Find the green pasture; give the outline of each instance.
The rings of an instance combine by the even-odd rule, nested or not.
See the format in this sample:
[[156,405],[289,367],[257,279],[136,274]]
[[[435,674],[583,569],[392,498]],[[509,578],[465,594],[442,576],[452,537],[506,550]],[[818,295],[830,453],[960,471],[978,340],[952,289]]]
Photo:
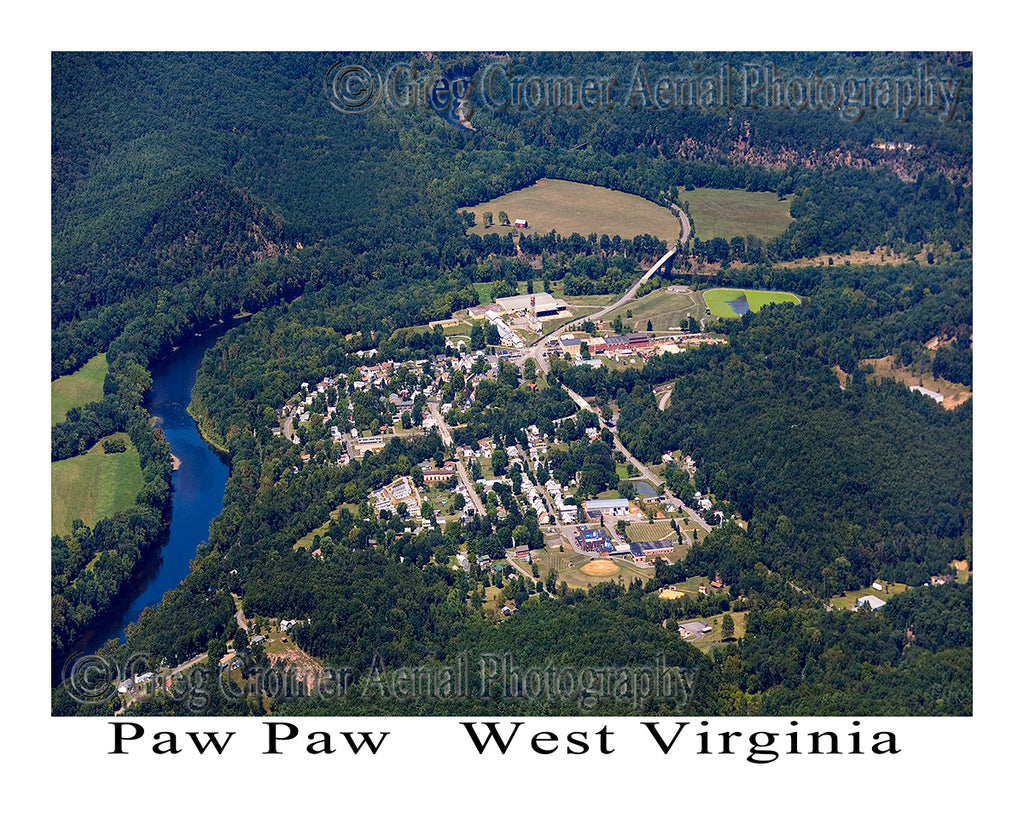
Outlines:
[[138,451],[133,447],[127,433],[116,433],[108,438],[122,440],[127,446],[126,452],[107,454],[103,451],[102,440],[82,455],[51,463],[51,534],[69,535],[73,519],[79,519],[90,527],[100,520],[111,516],[134,505],[136,496],[145,485]]
[[[477,224],[469,231],[481,235],[491,231],[506,233],[513,229],[509,226],[498,226],[499,212],[504,211],[512,223],[519,218],[527,219],[529,233],[546,234],[553,230],[566,237],[573,233],[615,236],[630,239],[638,235],[648,234],[671,243],[678,239],[681,227],[679,219],[671,210],[637,196],[601,187],[554,179],[542,179],[531,186],[463,210],[473,211]],[[484,229],[484,212],[492,212],[494,221],[494,228]]]
[[640,299],[607,314],[602,319],[602,325],[609,330],[615,317],[619,317],[625,325],[630,325],[638,332],[645,332],[649,320],[655,332],[666,332],[681,326],[686,327],[688,314],[698,321],[704,316],[704,301],[699,292],[683,293],[674,293],[661,289],[652,292]]
[[740,316],[728,303],[745,295],[751,312],[758,312],[765,304],[780,303],[788,303],[799,304],[800,300],[796,295],[784,292],[743,289],[731,289],[717,288],[710,290],[704,291],[702,295],[706,304],[712,315],[724,318],[735,318]]
[[74,373],[60,377],[51,383],[51,426],[66,419],[68,410],[100,400],[103,396],[103,383],[108,370],[105,354],[101,353],[93,357]]
[[678,195],[679,205],[689,201],[689,210],[696,228],[696,235],[703,241],[718,237],[729,240],[737,236],[743,237],[752,236],[766,240],[782,234],[792,220],[789,200],[779,200],[776,193],[704,188],[698,188],[690,191],[680,190]]

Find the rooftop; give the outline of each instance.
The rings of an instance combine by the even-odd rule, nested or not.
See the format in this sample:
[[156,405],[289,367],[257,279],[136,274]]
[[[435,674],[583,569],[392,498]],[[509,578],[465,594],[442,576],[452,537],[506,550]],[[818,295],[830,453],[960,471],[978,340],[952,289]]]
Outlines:
[[566,306],[563,301],[556,299],[546,292],[533,293],[499,298],[494,301],[507,313],[530,309],[532,298],[534,300],[535,310],[549,310],[562,309]]

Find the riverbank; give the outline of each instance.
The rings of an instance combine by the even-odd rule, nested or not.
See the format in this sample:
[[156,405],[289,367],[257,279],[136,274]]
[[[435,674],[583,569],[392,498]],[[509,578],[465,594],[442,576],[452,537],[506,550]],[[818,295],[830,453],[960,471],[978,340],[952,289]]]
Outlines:
[[147,558],[130,590],[111,610],[103,625],[78,650],[88,653],[95,651],[109,639],[125,640],[125,626],[136,621],[145,606],[158,605],[167,591],[177,586],[188,574],[199,545],[208,539],[210,522],[221,512],[229,470],[226,447],[218,445],[208,429],[204,432],[188,408],[201,360],[207,351],[230,327],[223,324],[188,339],[171,353],[151,367],[152,384],[145,397],[145,408],[161,430],[171,450],[172,467],[169,524],[159,550]]
[[194,409],[195,405],[193,401],[186,409],[187,414],[192,418],[196,425],[199,435],[206,444],[222,455],[229,455],[230,451],[226,445],[210,428],[209,421],[205,414],[200,417]]

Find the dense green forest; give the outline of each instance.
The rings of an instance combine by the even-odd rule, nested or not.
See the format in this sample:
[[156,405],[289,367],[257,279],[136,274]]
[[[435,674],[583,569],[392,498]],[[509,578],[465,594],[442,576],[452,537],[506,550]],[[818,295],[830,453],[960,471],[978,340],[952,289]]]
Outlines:
[[[53,56],[51,376],[72,372],[100,350],[111,364],[103,400],[74,412],[52,430],[52,459],[71,458],[114,430],[128,431],[141,455],[146,484],[134,510],[52,542],[53,651],[69,648],[147,558],[167,525],[171,454],[141,406],[151,365],[189,335],[240,312],[253,315],[214,344],[201,366],[191,409],[232,462],[223,505],[185,580],[103,652],[121,660],[139,652],[174,665],[207,650],[214,656],[236,637],[234,593],[250,616],[309,620],[294,632],[296,645],[329,663],[367,669],[376,654],[389,665],[443,665],[461,652],[513,652],[523,663],[606,666],[665,661],[698,671],[692,694],[677,714],[970,714],[972,584],[912,589],[878,612],[826,611],[819,600],[882,579],[919,586],[955,558],[972,557],[972,403],[949,412],[893,383],[871,384],[859,360],[893,354],[961,384],[972,384],[972,272],[971,61],[965,54],[514,54],[504,63],[516,76],[619,77],[618,105],[606,110],[474,105],[470,131],[424,106],[405,111],[383,102],[361,116],[335,111],[324,92],[324,78],[337,56],[314,54],[57,54]],[[772,307],[719,327],[729,343],[653,359],[643,369],[614,372],[553,364],[552,377],[532,386],[510,365],[478,384],[473,402],[464,383],[448,386],[458,445],[487,436],[520,444],[528,424],[561,436],[568,446],[546,465],[563,479],[579,473],[584,496],[617,485],[608,437],[584,440],[587,425],[561,385],[618,406],[620,437],[635,455],[652,464],[667,450],[682,449],[698,461],[696,478],[669,471],[671,489],[707,492],[750,525],[718,527],[649,585],[604,583],[584,592],[507,572],[498,582],[519,613],[498,626],[481,612],[477,562],[466,575],[446,568],[455,552],[501,557],[514,540],[544,543],[535,515],[488,497],[488,514],[418,534],[366,505],[367,494],[423,461],[450,456],[436,433],[397,441],[342,466],[326,435],[294,444],[270,433],[277,409],[302,383],[382,360],[404,361],[445,352],[442,334],[409,330],[479,302],[475,282],[514,290],[521,280],[561,281],[566,295],[620,292],[667,249],[651,237],[543,236],[511,239],[467,234],[462,209],[545,177],[599,184],[662,203],[684,203],[687,187],[715,187],[774,192],[790,200],[793,223],[776,240],[690,241],[664,282],[768,287],[798,293],[801,306]],[[945,122],[934,112],[866,111],[855,121],[836,112],[627,105],[639,63],[650,76],[704,75],[728,63],[739,84],[745,66],[774,64],[788,76],[911,76],[927,63],[933,73],[963,81],[955,113]],[[280,699],[257,689],[241,700],[213,699],[212,712],[465,713],[465,703]],[[492,57],[398,54],[343,55],[380,73],[405,62],[431,77],[480,77]],[[746,636],[707,655],[684,643],[663,623],[746,610]],[[798,260],[884,246],[909,256],[928,245],[929,263],[811,266]],[[717,573],[731,593],[694,604],[657,598],[661,582]],[[81,706],[59,685],[53,694],[53,713],[102,713],[112,706]],[[348,503],[320,538],[322,561],[293,545]],[[135,713],[183,713],[180,700],[156,697],[133,706]],[[670,408],[658,412],[650,388],[674,382]],[[470,705],[473,712],[518,713],[521,701]],[[541,702],[537,713],[578,712],[578,703]],[[257,649],[243,657],[247,670],[273,666]],[[635,713],[631,706],[609,701],[600,713]],[[932,355],[923,345],[936,335],[951,342]],[[688,260],[716,265],[709,276],[691,271]],[[911,143],[911,150],[879,151],[878,142]],[[367,399],[366,418],[384,418]],[[842,387],[834,367],[852,375]]]

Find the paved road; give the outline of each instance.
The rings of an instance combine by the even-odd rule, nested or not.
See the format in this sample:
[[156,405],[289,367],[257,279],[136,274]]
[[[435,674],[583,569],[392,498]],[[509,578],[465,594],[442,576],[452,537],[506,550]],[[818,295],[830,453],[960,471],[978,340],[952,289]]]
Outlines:
[[[613,443],[614,447],[636,468],[642,478],[655,487],[661,487],[661,493],[665,496],[666,501],[679,507],[686,513],[695,524],[706,532],[710,532],[711,528],[700,516],[697,512],[688,506],[671,492],[661,479],[654,475],[648,467],[633,456],[622,443],[616,432],[612,429]],[[581,409],[586,409],[598,415],[598,420],[601,427],[610,429],[604,420],[586,400],[574,391],[562,385],[572,399]]]
[[[683,231],[680,243],[669,250],[615,302],[588,316],[588,320],[598,320],[608,313],[621,307],[634,299],[639,288],[655,274],[688,240],[691,228],[689,220],[678,206],[672,205],[672,209],[677,213],[683,226]],[[574,319],[561,325],[556,329],[542,337],[527,349],[526,356],[534,358],[539,369],[545,373],[549,372],[549,365],[543,354],[545,343],[552,338],[556,338],[571,324],[579,320]],[[636,467],[640,475],[653,486],[657,487],[663,484],[648,468],[631,454],[618,437],[617,432],[612,430],[614,447],[631,463]],[[683,509],[698,526],[709,532],[710,528],[697,513],[672,494],[668,487],[663,487],[663,493],[667,501]],[[597,414],[600,426],[604,428],[609,428],[601,417],[588,402],[572,390],[566,388],[573,401],[582,409],[587,409]]]
[[673,204],[669,207],[674,211],[675,211],[681,222],[683,230],[679,243],[680,246],[685,246],[689,238],[691,230],[691,225],[687,216],[678,205]]
[[[640,286],[647,281],[678,251],[678,247],[673,247],[663,256],[614,303],[586,316],[586,320],[597,321],[611,311],[615,310],[633,300]],[[566,322],[533,343],[526,351],[526,357],[533,357],[540,370],[546,374],[549,370],[549,365],[543,354],[545,343],[552,338],[556,338],[572,324],[580,320],[575,318]]]
[[[670,206],[680,219],[683,228],[680,241],[670,249],[636,282],[614,303],[586,316],[590,320],[598,320],[608,313],[633,300],[640,286],[650,279],[688,240],[691,231],[691,227],[688,217],[678,206],[674,204]],[[544,343],[552,338],[556,338],[571,324],[578,320],[572,319],[543,336],[527,349],[523,361],[527,357],[534,358],[540,370],[546,374],[549,369],[543,355]]]
[[[485,507],[477,493],[474,484],[460,455],[456,453],[455,463],[459,477],[466,489],[470,499],[477,513],[482,517],[486,514]],[[440,412],[438,402],[427,402],[427,408],[434,419],[443,444],[447,447],[453,445],[453,437],[445,419]]]
[[232,593],[231,595],[236,607],[235,613],[236,621],[239,627],[246,631],[248,634],[248,627],[246,623],[241,605],[241,598],[236,594]]

